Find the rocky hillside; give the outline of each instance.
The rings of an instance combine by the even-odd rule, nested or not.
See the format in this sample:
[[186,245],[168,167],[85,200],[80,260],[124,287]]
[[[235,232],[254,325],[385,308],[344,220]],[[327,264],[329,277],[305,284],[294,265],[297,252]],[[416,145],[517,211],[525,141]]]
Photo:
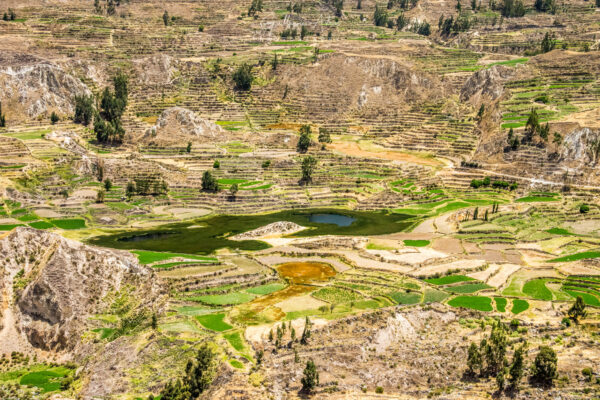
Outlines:
[[126,252],[91,247],[55,234],[29,228],[17,228],[4,236],[0,241],[0,272],[2,292],[2,329],[0,333],[0,347],[28,353],[33,350],[50,351],[70,357],[85,354],[87,343],[80,338],[95,324],[90,319],[99,314],[111,314],[122,320],[114,329],[124,328],[126,319],[136,316],[141,324],[143,318],[161,307],[162,291],[152,271],[139,265],[135,257]]

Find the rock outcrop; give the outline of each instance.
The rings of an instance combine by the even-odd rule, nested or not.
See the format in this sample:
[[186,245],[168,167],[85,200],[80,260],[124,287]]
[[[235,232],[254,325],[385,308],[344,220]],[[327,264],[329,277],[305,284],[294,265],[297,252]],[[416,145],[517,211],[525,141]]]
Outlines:
[[515,75],[515,69],[498,65],[497,65],[490,68],[486,68],[476,72],[467,80],[461,89],[460,97],[463,102],[477,97],[487,96],[490,100],[496,100],[504,93],[503,82]]
[[595,166],[600,160],[600,132],[594,131],[589,128],[586,127],[582,128],[576,129],[566,135],[564,138],[560,153],[561,160],[568,164],[574,164],[571,166]]
[[144,137],[149,140],[153,140],[157,142],[174,142],[194,139],[213,143],[227,140],[228,135],[222,128],[214,123],[199,117],[192,111],[188,109],[180,107],[173,107],[164,110],[158,119],[156,125],[147,130]]
[[2,316],[3,326],[0,332],[0,348],[5,352],[39,350],[65,354],[68,358],[81,353],[86,346],[81,336],[91,329],[89,317],[106,312],[115,293],[127,292],[128,296],[135,300],[134,308],[138,310],[155,310],[161,307],[163,296],[162,289],[152,270],[139,265],[137,259],[127,252],[89,246],[53,233],[23,227],[19,227],[0,238],[0,286],[2,290]]
[[50,115],[51,111],[63,116],[74,114],[74,99],[75,95],[92,94],[83,82],[64,71],[61,67],[47,61],[27,58],[25,63],[6,63],[0,60],[0,91],[3,96],[3,106],[12,110],[8,117],[12,119],[23,117],[35,118],[42,115]]

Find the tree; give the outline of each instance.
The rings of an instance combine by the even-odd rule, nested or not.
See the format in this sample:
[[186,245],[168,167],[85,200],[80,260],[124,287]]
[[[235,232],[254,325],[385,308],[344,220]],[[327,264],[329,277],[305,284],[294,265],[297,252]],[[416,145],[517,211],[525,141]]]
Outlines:
[[237,68],[237,70],[233,73],[232,78],[235,83],[235,87],[239,90],[247,91],[251,89],[252,84],[253,80],[252,71],[252,66],[246,63],[244,63]]
[[213,177],[213,176],[210,171],[205,171],[202,177],[202,182],[201,184],[202,190],[206,191],[215,192],[219,191],[219,185],[217,179]]
[[306,345],[308,342],[309,337],[310,339],[311,333],[310,329],[311,327],[311,323],[308,317],[308,315],[305,319],[305,324],[303,332],[300,340],[301,344]]
[[374,13],[374,24],[377,26],[384,26],[387,24],[388,16],[387,11],[377,5],[376,6]]
[[126,188],[126,195],[128,199],[132,199],[130,198],[135,194],[136,188],[133,182],[128,182]]
[[50,120],[52,125],[56,124],[60,119],[58,115],[54,111],[51,113]]
[[509,371],[510,376],[509,381],[510,385],[513,390],[517,390],[520,382],[524,373],[525,363],[524,356],[526,345],[524,342],[520,347],[515,350],[512,361]]
[[301,380],[302,386],[302,391],[309,393],[319,384],[319,375],[316,369],[316,367],[312,359],[308,360],[305,368],[303,372],[303,376]]
[[478,119],[481,120],[484,114],[485,110],[485,105],[482,103],[480,106],[477,116]]
[[307,27],[304,25],[302,25],[300,34],[301,40],[304,40],[305,37],[308,36],[309,32]]
[[192,146],[192,142],[188,142],[186,149],[186,152],[189,153],[191,152]]
[[156,330],[158,326],[157,316],[154,312],[152,315],[151,321],[151,325],[152,329]]
[[557,356],[554,350],[547,346],[541,346],[532,366],[532,379],[533,381],[546,386],[552,386],[553,382],[557,377]]
[[102,189],[101,188],[98,192],[97,190],[96,203],[103,203],[104,201],[105,195],[105,191]]
[[587,312],[585,309],[585,304],[582,297],[581,296],[577,296],[575,303],[573,305],[568,311],[569,318],[575,322],[576,324],[578,323],[580,318],[585,318],[586,314],[587,316]]
[[108,178],[107,177],[104,181],[104,189],[105,187],[106,191],[110,191],[112,187],[112,183],[110,179]]
[[170,381],[160,393],[162,400],[185,400],[198,398],[203,392],[207,390],[214,379],[216,375],[218,364],[212,344],[204,343],[200,348],[196,356],[195,360],[189,360],[185,368],[185,374],[182,380]]
[[239,189],[238,185],[237,183],[233,183],[230,187],[229,192],[230,190],[230,196],[233,198],[235,198],[237,193]]
[[498,374],[500,370],[504,368],[507,343],[506,329],[501,321],[497,321],[493,326],[488,340],[482,341],[482,351],[485,362],[485,373],[489,376]]
[[482,363],[481,353],[479,351],[478,347],[475,343],[471,343],[471,344],[468,350],[468,356],[467,363],[468,371],[471,375],[475,375],[481,371]]
[[317,164],[317,160],[313,157],[309,155],[309,156],[304,157],[304,158],[302,162],[302,180],[303,182],[308,183],[312,182],[312,175]]
[[163,19],[164,26],[168,26],[169,24],[169,20],[170,20],[168,12],[165,10],[162,17]]
[[546,32],[544,37],[542,40],[541,45],[541,49],[542,53],[546,53],[552,50],[556,47],[556,35],[553,33]]
[[478,207],[476,207],[473,214],[473,220],[477,220],[478,218]]
[[0,127],[6,127],[6,121],[5,116],[2,112],[2,104],[0,101]]
[[409,24],[404,14],[404,12],[401,12],[397,18],[396,23],[396,27],[398,31],[400,31]]
[[504,368],[503,368],[497,373],[496,377],[496,381],[498,389],[500,392],[504,390],[505,384],[505,377],[506,373]]
[[94,100],[92,95],[87,96],[85,95],[79,95],[75,97],[75,112],[73,120],[75,123],[79,123],[85,125],[85,126],[89,125],[92,120],[94,113],[94,109],[93,104]]
[[274,55],[274,57],[271,63],[271,66],[273,70],[276,70],[278,65],[279,65],[279,62],[278,57],[276,52]]
[[311,129],[310,125],[303,125],[300,129],[300,136],[297,145],[297,151],[301,153],[305,153],[308,149],[311,143],[311,139],[310,137],[311,133]]
[[362,9],[362,0],[358,0],[357,3],[357,9],[360,9],[358,10]]

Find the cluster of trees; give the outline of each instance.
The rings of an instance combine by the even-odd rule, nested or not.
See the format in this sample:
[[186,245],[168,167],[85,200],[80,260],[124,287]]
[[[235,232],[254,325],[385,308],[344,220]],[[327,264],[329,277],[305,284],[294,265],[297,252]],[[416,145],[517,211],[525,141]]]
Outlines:
[[514,17],[521,17],[525,15],[525,7],[522,0],[504,0],[501,4],[499,8],[500,12],[501,12],[502,16],[509,18]]
[[122,126],[121,119],[127,105],[128,97],[128,79],[126,75],[120,73],[113,78],[113,85],[114,91],[106,87],[102,93],[100,104],[100,112],[95,115],[94,122],[94,131],[99,142],[106,143],[121,143],[125,132]]
[[525,126],[525,135],[523,138],[523,142],[531,143],[535,134],[537,134],[545,141],[547,141],[550,130],[548,122],[544,125],[540,124],[538,115],[536,110],[532,109],[529,116]]
[[[160,393],[161,400],[184,400],[195,399],[208,389],[215,378],[218,366],[217,356],[211,344],[204,343],[200,348],[196,356],[195,360],[189,360],[185,369],[185,376],[181,379],[169,382]],[[154,400],[154,396],[150,395],[148,400]]]
[[287,39],[291,37],[292,39],[296,39],[297,35],[298,37],[298,32],[296,28],[287,28],[289,29],[285,29],[281,32],[280,37],[283,39]]
[[405,16],[403,12],[400,13],[395,22],[389,16],[386,10],[382,7],[376,6],[374,13],[373,21],[376,26],[386,26],[391,29],[395,27],[400,31],[406,27],[410,26],[409,30],[420,35],[429,36],[431,33],[431,25],[425,20],[421,21],[417,20],[409,21]]
[[534,6],[537,11],[542,12],[548,12],[552,14],[556,13],[558,7],[555,0],[535,0]]
[[487,187],[492,186],[493,188],[515,190],[518,186],[517,182],[510,183],[505,181],[497,180],[491,181],[490,177],[486,177],[482,180],[473,179],[470,184],[471,187],[477,189],[481,187]]
[[471,24],[471,20],[469,19],[468,15],[464,14],[459,14],[456,19],[452,16],[445,18],[442,14],[438,22],[438,27],[440,30],[440,35],[447,36],[451,34],[455,34],[466,31],[470,28]]
[[555,49],[557,42],[555,33],[552,33],[546,32],[544,37],[541,42],[541,49],[542,53],[546,53]]
[[263,0],[253,0],[248,10],[248,16],[253,16],[257,15],[258,12],[262,12],[263,10]]
[[0,128],[2,127],[6,127],[6,118],[4,113],[3,115],[2,108],[2,104],[0,101]]
[[7,12],[4,12],[3,17],[2,19],[5,21],[12,21],[16,20],[16,14],[12,8],[9,8]]
[[[342,17],[342,13],[344,2],[344,0],[325,0],[325,3],[332,7],[334,9],[334,13],[337,18]],[[362,8],[361,1],[359,0],[358,3],[358,7],[359,5],[361,9]]]
[[126,195],[129,199],[134,195],[143,195],[141,196],[151,195],[153,196],[166,194],[168,191],[168,186],[166,182],[162,179],[158,177],[143,178],[135,178],[133,182],[128,182],[126,189]]
[[287,10],[287,11],[296,13],[298,14],[302,13],[303,4],[300,2],[294,4],[293,5],[291,1],[286,8]]
[[[500,321],[495,322],[488,338],[483,338],[478,347],[477,343],[471,343],[468,350],[467,367],[467,373],[472,376],[495,377],[500,392],[508,388],[514,391],[518,390],[521,381],[526,371],[526,360],[527,342],[522,342],[515,350],[510,364],[507,358],[508,339],[506,326]],[[551,386],[557,375],[557,356],[553,349],[547,346],[541,346],[531,368],[531,380],[540,384]],[[518,326],[518,320],[517,323],[510,326]]]
[[129,0],[106,0],[106,4],[103,8],[100,3],[100,0],[94,0],[94,4],[95,12],[98,14],[102,14],[105,9],[107,14],[108,15],[112,15],[116,14],[116,7],[120,7],[121,3],[129,2]]
[[386,10],[378,5],[377,4],[374,13],[374,24],[377,26],[386,26],[388,22],[388,14]]
[[[94,120],[94,130],[97,140],[102,143],[121,143],[125,132],[122,126],[121,118],[127,105],[128,93],[128,79],[126,75],[122,74],[118,74],[113,79],[113,90],[107,87],[102,93],[100,103],[100,111],[96,110],[94,106],[94,99],[92,95],[81,95],[75,96],[75,111],[73,119],[75,123],[79,123],[87,126]],[[58,121],[58,116],[50,117],[53,122]]]

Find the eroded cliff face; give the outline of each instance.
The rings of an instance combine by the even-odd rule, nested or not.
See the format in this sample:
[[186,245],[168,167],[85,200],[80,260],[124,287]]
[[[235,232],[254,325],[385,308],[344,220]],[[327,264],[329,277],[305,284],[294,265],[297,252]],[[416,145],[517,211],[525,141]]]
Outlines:
[[0,57],[0,89],[3,94],[3,106],[10,111],[8,118],[13,121],[28,118],[34,118],[44,115],[49,116],[51,112],[55,112],[59,115],[65,116],[72,115],[74,111],[74,97],[78,95],[91,95],[90,91],[86,85],[78,79],[68,73],[59,66],[47,61],[27,56],[10,55]]
[[130,253],[88,246],[53,233],[20,226],[0,239],[0,280],[2,287],[2,328],[0,332],[0,347],[5,351],[26,351],[39,350],[63,355],[67,358],[74,358],[85,353],[87,343],[81,337],[91,329],[91,317],[104,312],[110,307],[114,294],[126,291],[128,296],[136,300],[129,307],[149,313],[160,308],[164,299],[164,293],[153,272],[149,269],[138,264],[137,259]]

